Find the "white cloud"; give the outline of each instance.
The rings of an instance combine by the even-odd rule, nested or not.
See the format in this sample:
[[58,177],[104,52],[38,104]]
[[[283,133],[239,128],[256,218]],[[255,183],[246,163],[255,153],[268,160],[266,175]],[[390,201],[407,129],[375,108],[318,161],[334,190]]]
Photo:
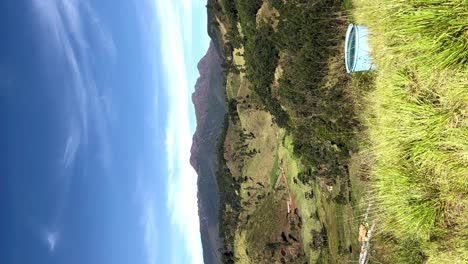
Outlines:
[[156,205],[154,197],[147,193],[146,193],[143,198],[142,211],[142,215],[141,219],[144,230],[144,241],[148,260],[148,264],[156,264],[157,262],[158,233],[156,222],[156,214],[155,207]]
[[59,238],[59,233],[56,231],[52,232],[50,231],[46,231],[45,234],[44,238],[50,252],[54,252]]
[[68,137],[66,141],[65,148],[62,160],[65,168],[68,168],[74,160],[79,147],[80,135],[79,131],[75,122],[71,122],[69,130]]
[[151,186],[149,179],[145,177],[145,170],[142,163],[140,162],[137,167],[136,178],[136,192],[135,194],[136,202],[140,210],[139,220],[143,231],[143,238],[147,261],[147,264],[154,264],[158,263],[158,255],[159,240],[163,240],[159,236],[157,216],[156,212],[158,203],[153,189],[148,189],[147,186]]
[[[116,49],[111,35],[102,24],[97,15],[87,1],[69,0],[32,0],[33,8],[39,20],[43,30],[44,57],[47,58],[46,64],[57,63],[51,68],[60,67],[68,73],[63,89],[72,89],[74,103],[72,113],[80,121],[76,124],[72,122],[69,128],[70,133],[65,141],[63,162],[66,169],[72,164],[79,148],[87,145],[90,128],[97,133],[101,151],[100,156],[110,154],[107,134],[108,121],[105,107],[102,102],[106,102],[107,106],[111,104],[102,99],[102,91],[98,89],[93,73],[91,60],[98,54],[105,53],[111,65],[115,60]],[[99,41],[99,45],[91,47],[88,40],[91,35]],[[83,29],[87,22],[92,24],[92,30],[85,34]],[[110,160],[107,156],[102,160]]]
[[[200,234],[197,198],[197,175],[190,163],[190,150],[192,142],[193,129],[190,125],[190,114],[194,114],[190,100],[190,94],[193,89],[194,83],[190,83],[192,78],[188,76],[188,72],[194,70],[187,67],[197,67],[191,61],[192,37],[192,8],[191,1],[187,0],[174,1],[156,0],[156,12],[161,32],[160,37],[161,41],[160,46],[164,71],[164,76],[169,107],[168,112],[168,124],[166,130],[166,143],[167,163],[169,172],[168,179],[168,187],[167,207],[171,214],[171,222],[175,226],[175,230],[182,239],[188,252],[191,263],[203,263],[203,255]],[[173,263],[177,262],[181,254],[173,253]]]

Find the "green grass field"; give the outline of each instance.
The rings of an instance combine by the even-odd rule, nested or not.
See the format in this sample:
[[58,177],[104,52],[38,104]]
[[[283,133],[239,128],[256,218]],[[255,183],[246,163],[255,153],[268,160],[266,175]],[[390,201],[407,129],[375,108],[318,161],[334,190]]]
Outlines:
[[[293,179],[296,178],[301,169],[298,161],[294,156],[292,149],[292,141],[291,137],[286,137],[283,144],[279,147],[279,155],[282,160],[283,158],[284,167],[291,191],[294,196],[295,202],[300,214],[305,220],[301,232],[303,246],[309,257],[310,263],[314,263],[318,260],[320,253],[320,249],[310,249],[309,245],[313,239],[312,234],[313,231],[320,233],[322,228],[322,224],[319,219],[315,217],[316,213],[318,209],[316,203],[313,201],[305,199],[304,193],[311,191],[311,187],[300,182],[294,183]],[[319,189],[314,192],[319,194],[320,190]]]
[[274,159],[274,163],[270,173],[270,188],[274,188],[277,181],[281,174],[279,167],[279,158],[277,154],[276,157]]
[[[468,263],[468,119],[468,2],[464,0],[399,0],[383,1],[355,0],[353,14],[357,23],[367,25],[371,31],[370,42],[375,63],[375,89],[364,99],[368,104],[361,118],[366,124],[368,141],[364,150],[370,170],[373,196],[378,209],[373,216],[381,220],[382,233],[390,233],[392,238],[402,242],[395,246],[390,261],[394,263]],[[414,254],[422,256],[416,259],[408,258]]]

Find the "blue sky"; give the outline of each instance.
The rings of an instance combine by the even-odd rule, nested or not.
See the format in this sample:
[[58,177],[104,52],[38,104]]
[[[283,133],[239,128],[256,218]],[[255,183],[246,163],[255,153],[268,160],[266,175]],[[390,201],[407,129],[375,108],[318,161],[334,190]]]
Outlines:
[[0,1],[0,31],[3,37],[0,46],[0,142],[0,263],[202,263],[196,192],[197,175],[189,163],[191,140],[196,126],[191,96],[198,73],[196,65],[208,48],[209,40],[206,31],[206,3],[202,1],[178,0],[93,1],[89,0]]

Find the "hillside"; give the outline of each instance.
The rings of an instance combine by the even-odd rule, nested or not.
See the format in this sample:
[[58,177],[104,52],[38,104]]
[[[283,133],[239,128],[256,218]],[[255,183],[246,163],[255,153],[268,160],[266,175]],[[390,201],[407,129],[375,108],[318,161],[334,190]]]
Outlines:
[[344,10],[339,1],[331,3],[320,1],[315,4],[298,1],[264,1],[220,0],[209,2],[208,7],[214,17],[210,25],[218,28],[216,38],[220,42],[224,56],[223,71],[226,81],[226,93],[228,101],[228,116],[218,150],[220,165],[218,180],[220,191],[220,229],[224,242],[222,258],[223,263],[343,263],[358,259],[359,252],[358,231],[363,180],[352,173],[355,166],[352,157],[357,149],[355,136],[360,128],[353,103],[354,95],[350,91],[350,79],[346,76],[342,59],[346,20]]
[[218,188],[216,180],[216,172],[218,166],[216,156],[216,145],[222,126],[226,109],[223,81],[221,73],[221,65],[222,61],[215,48],[213,43],[210,43],[209,49],[198,65],[200,76],[197,80],[192,98],[196,113],[197,127],[193,139],[190,162],[198,174],[198,202],[200,222],[200,226],[204,256],[204,260],[206,264],[219,263],[220,259],[218,248],[222,247],[222,242],[219,236],[218,214],[219,208],[219,197]]
[[[467,209],[466,164],[466,78],[467,74],[466,7],[461,0],[439,1],[379,1],[371,6],[369,0],[319,1],[287,0],[210,0],[207,5],[210,15],[209,32],[223,58],[222,70],[228,104],[228,111],[217,147],[220,233],[223,240],[221,260],[225,263],[444,263],[465,263],[468,255],[466,244]],[[344,65],[344,41],[347,24],[357,22],[371,28],[370,42],[376,47],[372,54],[378,66],[372,71],[347,74]],[[418,33],[423,39],[414,38]],[[379,9],[385,4],[385,11]]]

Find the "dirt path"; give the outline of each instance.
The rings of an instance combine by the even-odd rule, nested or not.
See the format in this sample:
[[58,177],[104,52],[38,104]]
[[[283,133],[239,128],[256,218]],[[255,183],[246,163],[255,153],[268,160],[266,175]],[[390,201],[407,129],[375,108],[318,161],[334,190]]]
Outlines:
[[295,210],[295,205],[293,197],[289,187],[288,181],[287,180],[285,171],[283,167],[283,159],[281,159],[279,167],[281,171],[281,178],[280,176],[275,184],[275,190],[281,179],[283,179],[285,183],[289,198],[288,203],[288,213],[294,212]]

